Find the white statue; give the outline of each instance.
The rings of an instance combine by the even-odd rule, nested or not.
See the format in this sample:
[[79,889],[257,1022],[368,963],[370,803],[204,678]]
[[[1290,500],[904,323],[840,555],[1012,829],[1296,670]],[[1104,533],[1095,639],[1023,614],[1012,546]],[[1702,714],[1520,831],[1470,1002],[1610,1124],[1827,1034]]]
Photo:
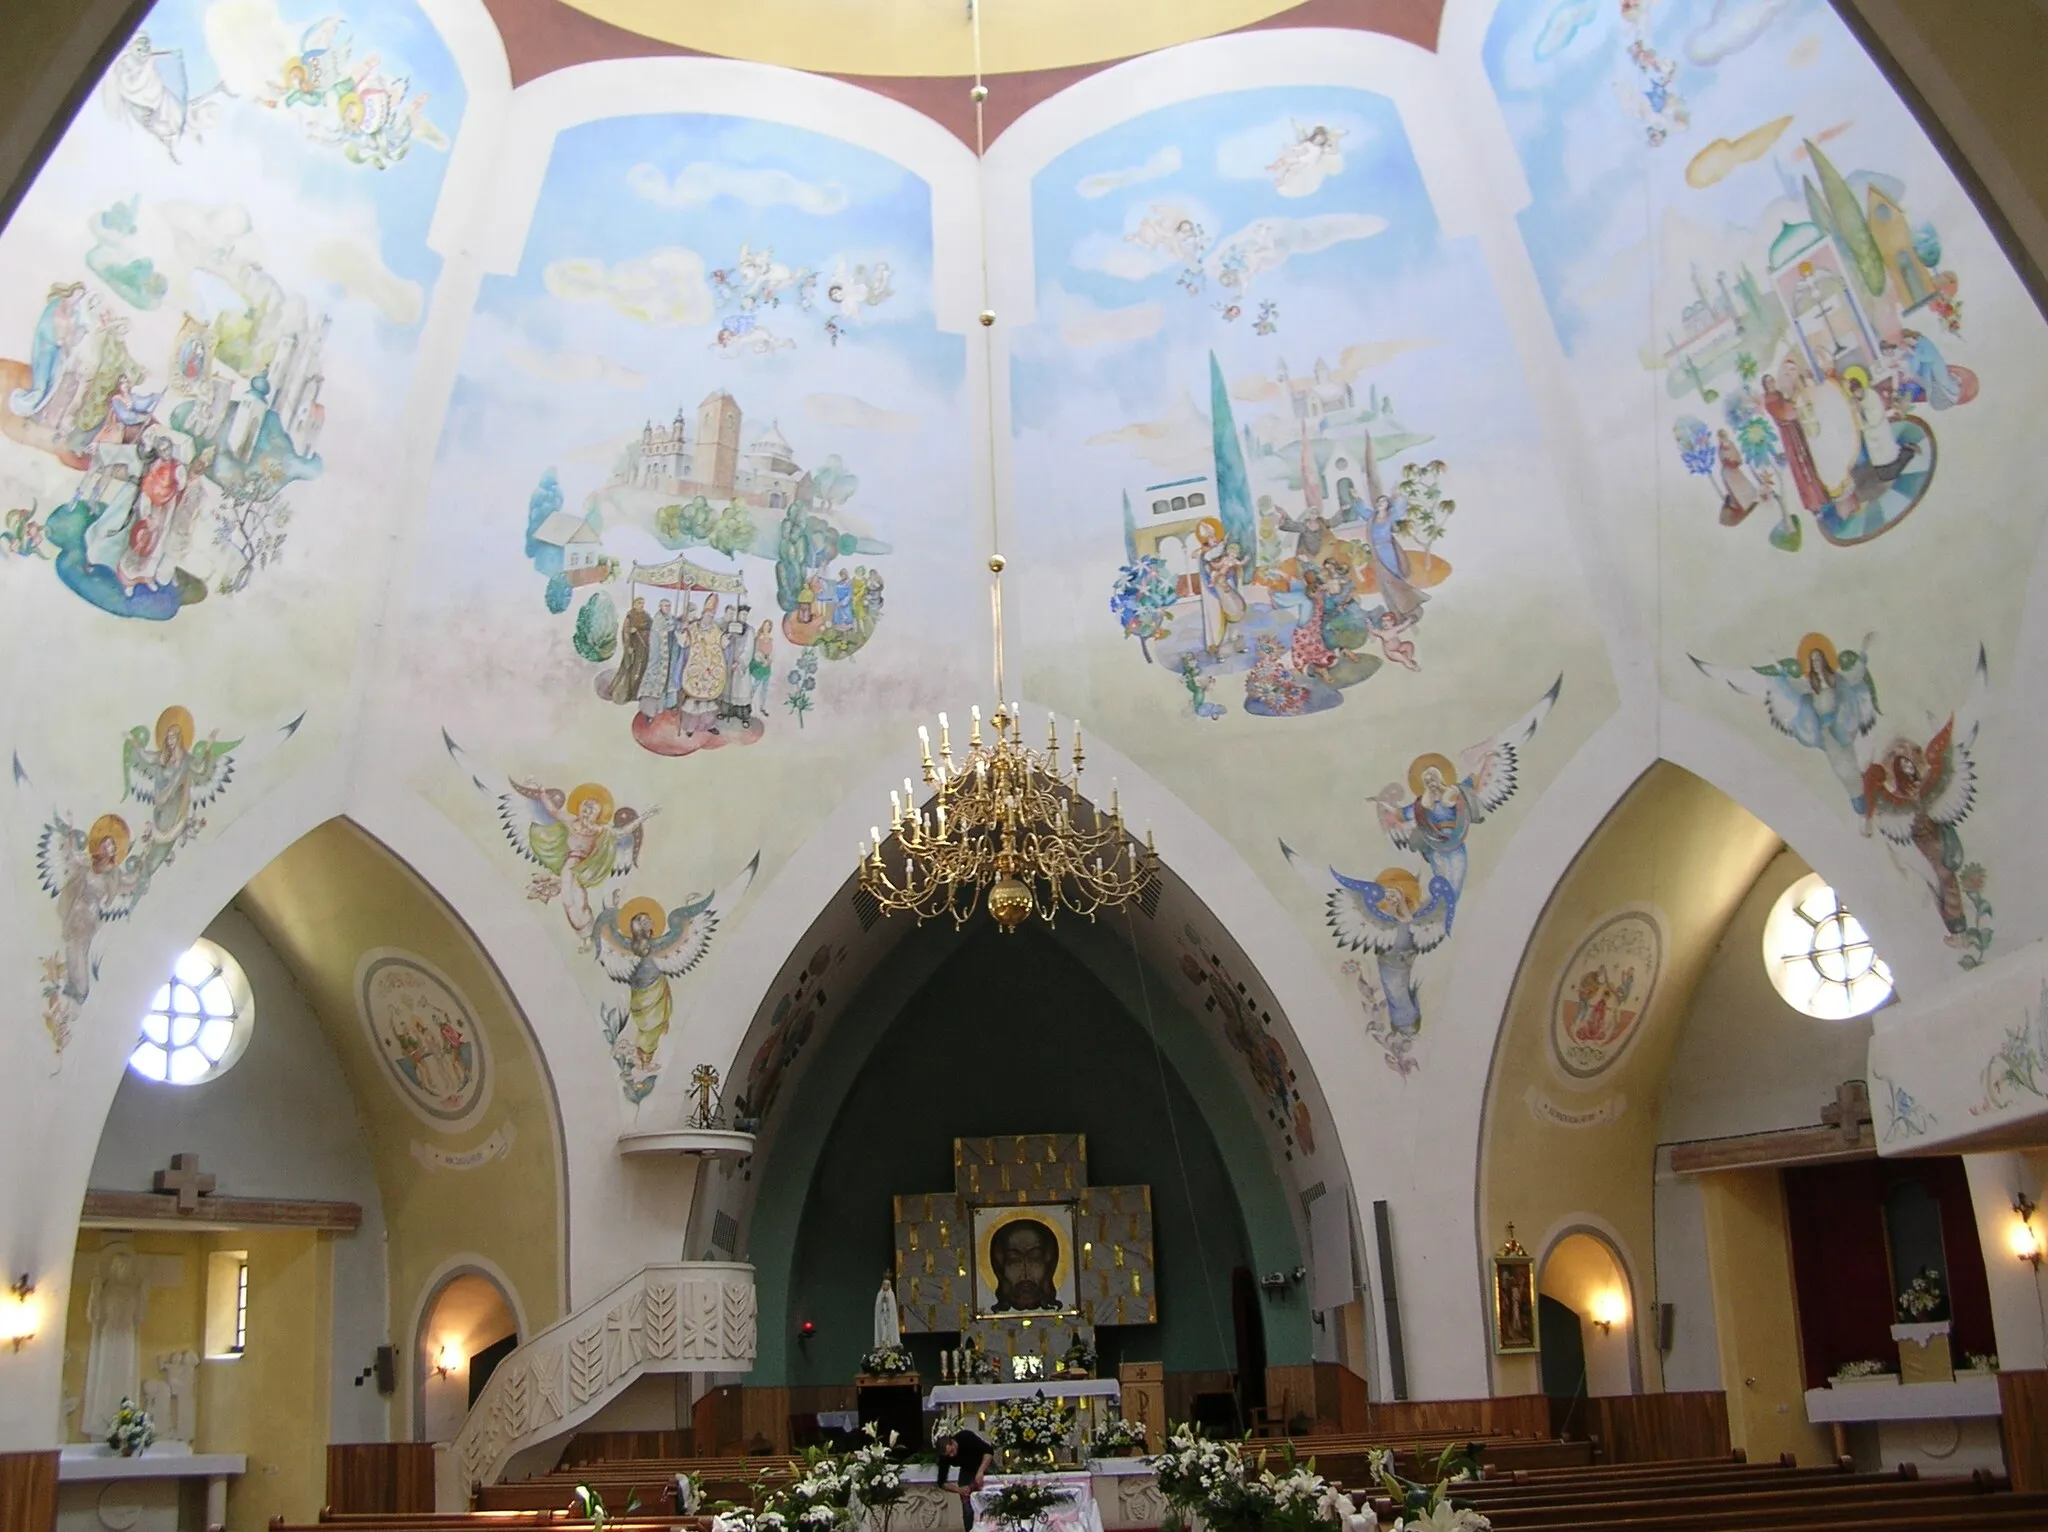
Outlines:
[[900,1347],[901,1331],[898,1306],[891,1273],[886,1272],[875,1300],[874,1311],[873,1344],[876,1349]]
[[199,1358],[194,1351],[185,1350],[156,1356],[156,1365],[164,1380],[162,1387],[168,1401],[161,1415],[152,1409],[152,1418],[160,1439],[173,1442],[191,1442],[196,1435],[196,1377]]
[[136,1399],[140,1385],[138,1340],[145,1302],[141,1261],[129,1240],[116,1238],[102,1245],[88,1299],[87,1316],[92,1327],[80,1419],[81,1432],[94,1439],[104,1434],[124,1399]]

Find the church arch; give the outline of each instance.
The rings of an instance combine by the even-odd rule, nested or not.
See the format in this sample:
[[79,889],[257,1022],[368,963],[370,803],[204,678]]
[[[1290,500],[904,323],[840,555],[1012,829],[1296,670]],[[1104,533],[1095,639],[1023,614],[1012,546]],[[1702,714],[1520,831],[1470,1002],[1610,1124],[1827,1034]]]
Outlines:
[[[1580,1316],[1585,1355],[1585,1392],[1590,1395],[1643,1392],[1643,1374],[1639,1344],[1642,1292],[1631,1257],[1618,1234],[1598,1216],[1583,1212],[1548,1232],[1540,1245],[1536,1267],[1537,1292],[1564,1304]],[[1618,1291],[1620,1317],[1608,1304]],[[1590,1333],[1597,1323],[1612,1326],[1598,1335]]]
[[[413,1307],[409,1364],[408,1423],[401,1435],[413,1441],[451,1440],[481,1382],[470,1377],[470,1359],[489,1347],[493,1364],[507,1332],[516,1344],[531,1333],[517,1287],[499,1265],[480,1253],[465,1251],[446,1259],[422,1286]],[[447,1426],[445,1434],[436,1434],[437,1426]]]

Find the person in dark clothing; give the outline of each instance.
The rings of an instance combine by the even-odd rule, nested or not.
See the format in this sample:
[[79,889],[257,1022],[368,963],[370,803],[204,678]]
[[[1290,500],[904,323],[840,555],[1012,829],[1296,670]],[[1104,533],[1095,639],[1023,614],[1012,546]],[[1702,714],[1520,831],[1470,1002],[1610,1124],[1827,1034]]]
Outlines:
[[[984,1486],[988,1466],[994,1452],[992,1445],[971,1429],[962,1428],[942,1438],[936,1443],[939,1456],[936,1482],[939,1487],[961,1497],[963,1528],[971,1530],[974,1522],[972,1495]],[[946,1484],[950,1470],[956,1481],[953,1485]]]

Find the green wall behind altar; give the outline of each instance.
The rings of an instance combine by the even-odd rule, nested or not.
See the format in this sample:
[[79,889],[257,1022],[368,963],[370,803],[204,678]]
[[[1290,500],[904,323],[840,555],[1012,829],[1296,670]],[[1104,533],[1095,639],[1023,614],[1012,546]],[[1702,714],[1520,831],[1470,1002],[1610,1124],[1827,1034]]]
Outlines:
[[[1150,986],[1160,1047],[1137,1016],[1060,940],[1034,928],[1006,938],[985,927],[966,936],[931,927],[906,940],[818,1047],[785,1120],[792,1128],[756,1172],[764,1179],[750,1243],[761,1292],[761,1355],[749,1383],[798,1385],[849,1381],[870,1341],[874,1288],[892,1259],[891,1198],[952,1188],[955,1137],[1050,1131],[1086,1134],[1091,1184],[1152,1186],[1160,1323],[1099,1331],[1105,1368],[1121,1360],[1161,1360],[1171,1371],[1228,1368],[1236,1361],[1229,1283],[1233,1267],[1290,1270],[1301,1263],[1300,1246],[1259,1126],[1208,1034],[1155,983]],[[1262,1301],[1269,1364],[1306,1362],[1311,1348],[1304,1304]],[[926,1380],[936,1380],[939,1340],[911,1336]],[[805,1319],[818,1328],[801,1348],[790,1338]],[[1080,944],[1107,959],[1117,955],[1098,939]]]

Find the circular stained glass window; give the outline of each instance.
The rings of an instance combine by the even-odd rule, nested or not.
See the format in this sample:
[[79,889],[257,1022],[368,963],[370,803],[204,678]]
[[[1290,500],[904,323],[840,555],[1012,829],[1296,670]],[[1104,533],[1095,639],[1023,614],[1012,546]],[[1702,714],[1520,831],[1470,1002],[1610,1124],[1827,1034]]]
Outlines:
[[1862,924],[1818,874],[1810,874],[1796,882],[1781,895],[1765,925],[1763,955],[1772,984],[1787,1003],[1807,1015],[1826,1020],[1846,1019],[1870,1013],[1891,998],[1893,990],[1891,971],[1877,953]]
[[236,961],[215,943],[201,939],[177,959],[170,980],[159,988],[140,1024],[140,1038],[130,1057],[129,1068],[148,1080],[182,1086],[198,1085],[219,1076],[234,1064],[247,1044],[253,1021],[253,1002],[246,978]]

